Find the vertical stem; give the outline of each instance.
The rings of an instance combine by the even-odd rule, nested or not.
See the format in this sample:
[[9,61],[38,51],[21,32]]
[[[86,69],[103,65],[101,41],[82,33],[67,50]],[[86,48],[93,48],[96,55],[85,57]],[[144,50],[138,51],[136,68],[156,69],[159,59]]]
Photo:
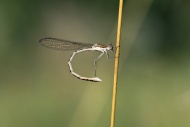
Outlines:
[[111,120],[110,127],[114,127],[115,114],[116,102],[117,86],[118,73],[119,61],[120,44],[120,38],[121,28],[122,14],[123,0],[120,0],[119,6],[118,21],[117,33],[116,48],[115,62],[114,75],[113,89],[112,102],[111,116]]

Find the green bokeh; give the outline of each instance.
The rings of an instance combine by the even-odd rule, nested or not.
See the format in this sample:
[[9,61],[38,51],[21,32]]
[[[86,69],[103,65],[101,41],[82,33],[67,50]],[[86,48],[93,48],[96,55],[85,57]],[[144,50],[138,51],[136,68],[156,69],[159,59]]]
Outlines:
[[[114,44],[116,39],[118,5],[118,1],[114,0],[98,0],[94,1],[84,0],[80,1],[76,0],[38,1],[31,0],[21,1],[5,1],[7,2],[0,1],[0,127],[108,127],[110,123],[111,100],[112,90],[114,60],[106,60],[105,55],[98,63],[98,70],[97,75],[104,81],[100,83],[96,83],[81,81],[71,75],[68,68],[67,62],[73,51],[63,52],[47,49],[38,44],[39,39],[46,37],[53,37],[82,42],[107,44],[111,43]],[[190,127],[190,110],[190,35],[190,2],[186,0],[181,1],[177,0],[124,0],[121,39],[121,45],[117,103],[115,127]],[[99,53],[97,52],[88,52],[77,55],[72,63],[75,71],[80,74],[88,77],[93,76],[93,61]]]

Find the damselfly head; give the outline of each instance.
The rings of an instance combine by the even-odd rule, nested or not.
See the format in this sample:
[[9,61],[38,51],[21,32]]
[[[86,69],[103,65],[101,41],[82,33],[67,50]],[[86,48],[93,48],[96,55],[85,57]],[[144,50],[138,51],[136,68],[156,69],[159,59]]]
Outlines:
[[111,44],[108,45],[109,50],[113,51],[114,52],[115,52],[114,49],[113,45]]

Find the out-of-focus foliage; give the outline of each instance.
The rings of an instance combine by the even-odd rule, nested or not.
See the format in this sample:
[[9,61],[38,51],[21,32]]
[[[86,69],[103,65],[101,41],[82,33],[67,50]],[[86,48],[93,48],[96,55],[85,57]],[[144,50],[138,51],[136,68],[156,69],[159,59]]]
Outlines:
[[[0,1],[0,127],[59,127],[63,126],[72,127],[104,127],[109,126],[110,122],[111,101],[114,60],[106,60],[105,55],[98,63],[98,70],[97,75],[104,81],[100,83],[94,83],[82,81],[70,75],[67,62],[73,51],[65,52],[61,52],[44,48],[38,44],[39,39],[46,37],[53,37],[82,42],[107,44],[115,42],[116,38],[117,17],[118,9],[118,1],[114,0],[98,0],[94,1],[84,0],[72,0],[39,1],[35,0],[15,1]],[[117,105],[115,127],[190,127],[190,120],[190,42],[190,2],[186,0],[124,0],[121,40],[120,64],[118,88]],[[93,76],[93,60],[98,56],[99,52],[88,52],[77,55],[72,63],[75,71],[80,74],[88,77]]]

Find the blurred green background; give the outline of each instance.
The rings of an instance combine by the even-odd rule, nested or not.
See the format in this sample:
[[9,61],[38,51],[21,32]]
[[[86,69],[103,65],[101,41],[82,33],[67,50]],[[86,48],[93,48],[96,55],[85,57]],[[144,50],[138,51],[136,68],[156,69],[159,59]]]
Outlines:
[[[116,37],[118,6],[118,0],[98,0],[94,1],[90,0],[56,0],[52,1],[22,0],[14,1],[9,0],[5,1],[0,1],[0,127],[109,127],[110,123],[110,118],[114,60],[106,60],[105,55],[98,63],[98,70],[97,74],[103,81],[99,83],[95,83],[82,81],[72,76],[69,71],[67,62],[73,51],[63,52],[53,50],[43,47],[38,43],[39,39],[46,37],[53,37],[82,42],[108,44],[110,43],[115,44]],[[121,45],[117,103],[116,112],[115,127],[190,127],[190,37],[190,0],[124,0],[121,39]],[[93,76],[93,59],[98,56],[99,52],[87,52],[76,55],[72,63],[75,71],[80,74],[89,77]],[[111,57],[115,54],[110,53]]]

